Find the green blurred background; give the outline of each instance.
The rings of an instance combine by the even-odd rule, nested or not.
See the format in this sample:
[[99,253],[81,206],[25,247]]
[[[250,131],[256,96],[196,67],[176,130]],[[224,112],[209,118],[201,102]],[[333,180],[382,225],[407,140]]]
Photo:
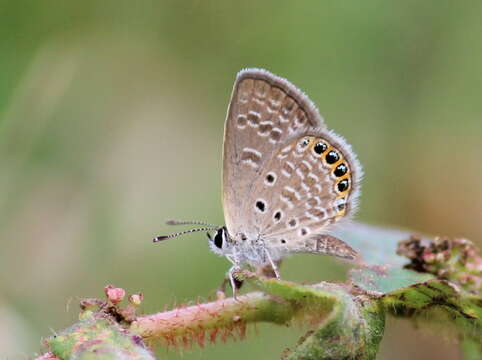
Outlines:
[[[482,2],[478,1],[263,1],[31,1],[0,1],[0,358],[26,358],[42,350],[40,339],[75,322],[79,297],[101,297],[103,286],[109,283],[145,294],[144,313],[158,312],[167,304],[180,303],[212,295],[228,267],[227,261],[210,253],[204,233],[156,245],[150,243],[153,235],[172,231],[162,224],[165,218],[199,219],[221,224],[223,220],[220,191],[223,123],[235,73],[245,67],[262,67],[291,80],[317,103],[329,126],[346,137],[358,153],[366,173],[359,219],[370,223],[400,226],[428,233],[469,237],[479,243],[482,238],[482,161]],[[458,347],[448,334],[417,330],[404,320],[389,320],[379,359],[460,359]],[[293,345],[305,329],[261,325],[249,330],[247,340],[183,352],[182,359],[277,359],[283,348]],[[343,279],[347,267],[334,260],[313,256],[297,256],[286,261],[282,275],[288,279],[309,281]],[[167,359],[182,357],[177,351],[169,351]]]

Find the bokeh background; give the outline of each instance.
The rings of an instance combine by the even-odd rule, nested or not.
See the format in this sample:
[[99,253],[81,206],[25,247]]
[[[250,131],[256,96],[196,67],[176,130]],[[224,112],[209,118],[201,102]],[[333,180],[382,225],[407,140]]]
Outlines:
[[[431,234],[465,236],[479,243],[482,238],[482,100],[482,1],[302,1],[79,1],[0,1],[0,359],[28,358],[41,351],[40,339],[75,322],[79,297],[101,297],[103,286],[109,283],[146,294],[142,311],[152,314],[167,305],[212,296],[229,264],[209,252],[204,233],[156,245],[150,242],[153,235],[172,231],[163,224],[165,218],[199,219],[222,224],[221,189],[221,154],[223,123],[235,73],[245,67],[264,67],[293,81],[317,103],[329,126],[346,137],[357,152],[366,171],[359,219],[370,223],[403,227]],[[283,348],[293,345],[304,329],[261,325],[242,342],[230,342],[184,352],[169,351],[167,359],[277,359]],[[449,336],[413,328],[408,322],[389,320],[379,359],[460,359],[459,348]],[[287,260],[282,273],[288,279],[309,281],[343,279],[347,267],[332,259],[300,255]]]

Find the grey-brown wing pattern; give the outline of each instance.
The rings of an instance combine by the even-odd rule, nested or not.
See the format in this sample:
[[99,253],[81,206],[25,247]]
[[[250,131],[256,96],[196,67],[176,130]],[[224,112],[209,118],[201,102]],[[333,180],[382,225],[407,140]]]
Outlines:
[[327,234],[331,225],[353,213],[356,208],[360,185],[361,168],[350,146],[342,138],[326,128],[315,106],[304,94],[288,82],[262,70],[248,70],[240,73],[235,84],[227,118],[225,131],[223,181],[224,207],[227,229],[236,242],[261,240],[273,259],[277,260],[287,254],[299,252],[328,254],[353,259],[356,253],[344,242]]
[[[257,188],[257,201],[264,203],[264,211],[260,211],[257,220],[262,230],[261,236],[270,248],[285,248],[287,252],[314,252],[313,249],[318,249],[320,253],[324,248],[317,242],[311,241],[319,235],[328,232],[331,225],[353,213],[356,207],[359,188],[359,176],[361,171],[357,161],[349,150],[349,146],[343,139],[331,132],[324,130],[312,130],[300,138],[292,139],[266,164],[261,175],[265,183]],[[346,257],[345,253],[338,256]]]
[[254,238],[262,232],[261,223],[255,210],[263,205],[252,202],[257,197],[256,193],[264,183],[263,174],[268,164],[289,139],[301,136],[309,130],[316,129],[323,130],[325,127],[322,119],[313,103],[300,91],[287,81],[263,70],[249,69],[239,73],[234,86],[225,126],[223,165],[223,201],[226,225],[231,236],[238,240],[245,237]]
[[[297,253],[304,253],[323,254],[335,256],[350,260],[354,260],[358,258],[358,253],[343,241],[333,236],[326,234],[316,234],[304,240],[301,246],[295,246],[280,252],[282,255]],[[279,251],[281,248],[274,248]]]

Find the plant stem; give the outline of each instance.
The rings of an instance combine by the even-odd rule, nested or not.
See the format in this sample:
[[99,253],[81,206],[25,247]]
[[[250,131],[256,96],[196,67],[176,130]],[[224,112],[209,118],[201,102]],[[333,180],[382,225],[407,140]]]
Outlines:
[[253,322],[271,322],[279,324],[283,324],[289,321],[295,313],[295,308],[293,304],[284,300],[258,292],[253,292],[239,297],[235,300],[231,298],[217,300],[212,302],[174,309],[170,311],[138,317],[131,325],[130,329],[145,339],[165,339],[168,344],[176,345],[176,339],[181,339],[184,343],[188,343],[194,339],[202,346],[204,345],[205,334],[209,333],[210,341],[214,342],[220,333],[224,341],[228,335],[234,336],[234,331],[238,331],[240,337],[244,336],[247,324]]

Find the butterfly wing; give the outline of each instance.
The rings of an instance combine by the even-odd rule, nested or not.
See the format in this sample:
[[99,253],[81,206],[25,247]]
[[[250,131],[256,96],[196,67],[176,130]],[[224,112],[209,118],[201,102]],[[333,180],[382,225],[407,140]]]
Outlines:
[[331,131],[323,129],[309,129],[302,136],[289,139],[283,148],[277,151],[266,164],[260,176],[264,181],[264,185],[257,188],[257,201],[262,201],[266,204],[264,212],[258,214],[258,220],[261,224],[261,237],[276,259],[288,253],[303,252],[328,254],[350,259],[355,259],[355,251],[342,241],[327,234],[333,225],[339,221],[350,217],[356,209],[359,194],[361,170],[359,164],[350,147],[343,139]]
[[310,129],[324,129],[324,123],[315,106],[303,93],[287,81],[272,74],[267,71],[258,69],[246,69],[239,73],[235,82],[225,125],[223,161],[223,203],[226,225],[229,233],[237,240],[241,238],[256,238],[262,231],[262,222],[258,217],[255,205],[256,193],[264,185],[261,176],[267,163],[271,160],[275,154],[289,138],[306,133]]
[[348,258],[354,258],[354,251],[342,241],[326,234],[331,225],[352,214],[356,208],[361,176],[361,168],[349,145],[342,138],[326,128],[322,118],[315,106],[303,93],[287,81],[263,70],[249,69],[238,74],[234,87],[225,127],[223,177],[223,197],[226,225],[229,233],[237,242],[246,239],[262,239],[275,260],[288,253],[301,252],[323,253]]

